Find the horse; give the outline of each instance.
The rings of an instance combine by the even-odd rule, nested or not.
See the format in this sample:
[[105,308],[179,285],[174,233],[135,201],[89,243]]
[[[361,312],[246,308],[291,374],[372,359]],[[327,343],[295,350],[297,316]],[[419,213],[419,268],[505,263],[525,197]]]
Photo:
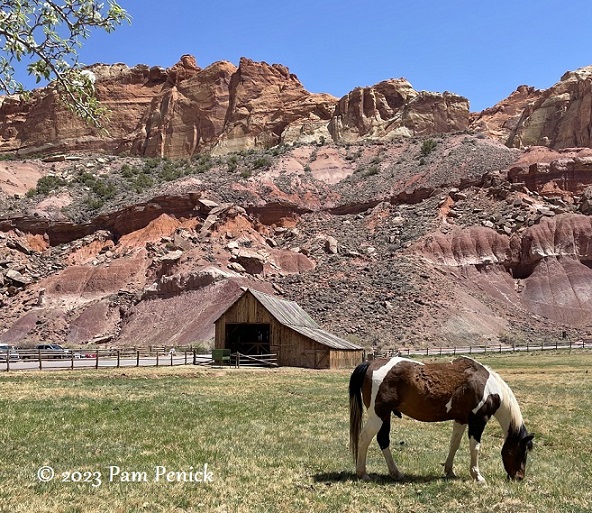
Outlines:
[[[448,455],[444,464],[445,477],[456,477],[453,466],[453,461],[467,426],[468,430],[470,453],[470,474],[477,483],[485,481],[479,470],[478,461],[482,434],[488,421],[492,416],[497,419],[506,437],[501,452],[504,467],[509,479],[524,480],[527,455],[532,448],[534,435],[527,432],[517,400],[511,389],[498,374],[471,358],[461,357],[445,363],[424,363],[403,357],[395,357],[391,359],[380,359],[359,364],[352,373],[349,384],[350,444],[358,477],[367,480],[366,461],[368,447],[375,436],[384,456],[391,477],[399,481],[404,478],[394,461],[389,448],[391,413],[402,419],[402,414],[420,421],[427,422],[454,421]],[[368,418],[362,430],[363,402],[367,409]]]

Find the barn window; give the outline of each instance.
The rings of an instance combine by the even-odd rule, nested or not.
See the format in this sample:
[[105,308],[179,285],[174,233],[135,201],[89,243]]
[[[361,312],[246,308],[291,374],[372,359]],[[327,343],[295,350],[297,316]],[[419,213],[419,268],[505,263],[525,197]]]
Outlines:
[[226,324],[226,340],[225,347],[231,349],[232,352],[238,352],[249,355],[270,354],[270,324],[262,324],[237,323],[239,324]]

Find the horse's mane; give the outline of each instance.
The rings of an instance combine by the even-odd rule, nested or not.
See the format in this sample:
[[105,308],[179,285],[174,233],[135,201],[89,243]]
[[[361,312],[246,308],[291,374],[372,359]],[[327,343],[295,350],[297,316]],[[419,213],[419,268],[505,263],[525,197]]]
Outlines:
[[509,426],[512,430],[519,431],[523,425],[523,417],[519,405],[513,392],[507,383],[503,380],[499,374],[487,367],[487,369],[496,380],[503,392],[503,398],[500,406],[500,410],[504,410],[499,413],[506,416],[509,423]]

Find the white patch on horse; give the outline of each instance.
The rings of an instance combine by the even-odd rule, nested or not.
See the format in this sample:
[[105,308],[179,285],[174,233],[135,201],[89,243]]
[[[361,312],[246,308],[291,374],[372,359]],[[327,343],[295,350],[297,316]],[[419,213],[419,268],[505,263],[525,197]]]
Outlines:
[[472,411],[475,415],[484,404],[491,395],[498,395],[502,403],[504,398],[503,395],[502,390],[497,380],[494,375],[490,373],[484,388],[483,396],[481,400],[478,404]]
[[374,411],[375,403],[379,388],[389,371],[398,364],[402,362],[408,362],[419,365],[424,365],[423,362],[419,362],[414,360],[409,359],[400,357],[395,357],[390,359],[387,363],[372,373],[372,381],[371,398],[370,405],[368,409]]
[[452,402],[453,398],[451,396],[451,398],[446,405],[446,412],[449,413],[451,411],[452,407]]

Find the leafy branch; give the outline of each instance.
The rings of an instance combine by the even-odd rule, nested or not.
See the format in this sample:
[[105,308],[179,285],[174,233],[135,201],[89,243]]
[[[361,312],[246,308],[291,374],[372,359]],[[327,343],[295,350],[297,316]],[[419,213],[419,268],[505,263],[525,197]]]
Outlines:
[[14,62],[28,61],[27,72],[34,77],[38,83],[44,80],[52,81],[60,97],[72,112],[91,124],[99,127],[106,110],[96,98],[94,87],[94,75],[87,70],[80,69],[78,58],[78,50],[82,45],[83,41],[89,38],[93,29],[100,29],[110,33],[124,22],[129,22],[130,18],[126,11],[113,0],[108,0],[107,4],[91,0],[46,0],[0,0],[0,51],[0,90],[10,94],[18,93],[27,96],[27,92],[22,84],[14,78],[15,73]]

